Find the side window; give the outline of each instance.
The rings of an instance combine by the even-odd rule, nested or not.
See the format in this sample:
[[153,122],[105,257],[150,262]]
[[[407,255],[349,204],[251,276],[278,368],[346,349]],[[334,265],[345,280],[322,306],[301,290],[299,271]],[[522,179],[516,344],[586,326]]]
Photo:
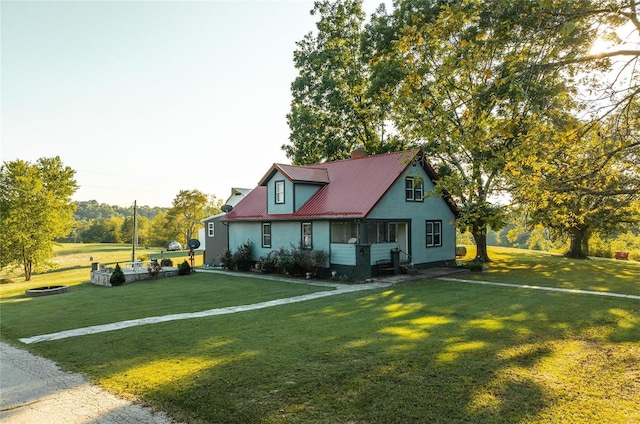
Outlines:
[[302,223],[302,241],[301,245],[303,249],[312,249],[312,224],[310,223]]
[[442,246],[442,221],[426,221],[426,247],[435,247]]
[[283,181],[276,181],[275,184],[275,203],[277,204],[281,204],[285,202],[285,182]]
[[269,223],[262,223],[262,247],[271,247],[271,224]]
[[213,222],[209,222],[207,225],[208,236],[210,237],[214,237],[214,224]]

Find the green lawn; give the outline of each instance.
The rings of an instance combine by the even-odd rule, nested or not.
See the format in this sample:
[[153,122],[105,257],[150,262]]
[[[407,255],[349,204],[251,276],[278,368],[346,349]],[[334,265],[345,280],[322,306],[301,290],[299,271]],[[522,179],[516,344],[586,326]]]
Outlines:
[[[80,372],[115,393],[164,410],[176,419],[194,423],[540,423],[544,422],[607,423],[640,422],[640,301],[635,300],[423,280],[371,291],[358,292],[244,313],[142,326],[94,335],[22,346],[58,362],[63,368]],[[0,298],[2,338],[18,345],[17,338],[69,328],[78,323],[101,322],[255,302],[277,297],[288,297],[320,288],[201,273],[195,275],[108,288],[78,284],[66,295],[29,299],[14,294]],[[598,280],[607,291],[637,293],[636,263],[581,261],[574,281],[561,258],[522,251],[490,250],[495,261],[488,272],[464,276],[505,282],[552,285],[555,274],[558,286],[591,289]],[[539,276],[534,264],[544,267],[545,276]]]
[[[467,274],[464,278],[499,282],[557,287],[573,289],[614,292],[636,295],[640,295],[640,262],[594,258],[587,260],[568,259],[559,254],[555,254],[511,248],[489,248],[489,255],[493,262],[489,263],[487,272]],[[475,246],[467,246],[467,256],[462,260],[471,260],[475,255]]]

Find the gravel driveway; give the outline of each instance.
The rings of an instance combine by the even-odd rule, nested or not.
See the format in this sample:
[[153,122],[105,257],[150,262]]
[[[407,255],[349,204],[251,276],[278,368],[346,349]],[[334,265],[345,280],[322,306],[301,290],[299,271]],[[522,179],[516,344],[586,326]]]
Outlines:
[[36,423],[59,424],[167,424],[174,423],[163,413],[155,413],[151,410],[116,397],[97,386],[90,384],[81,376],[63,371],[52,361],[0,342],[0,421],[4,424],[31,424]]

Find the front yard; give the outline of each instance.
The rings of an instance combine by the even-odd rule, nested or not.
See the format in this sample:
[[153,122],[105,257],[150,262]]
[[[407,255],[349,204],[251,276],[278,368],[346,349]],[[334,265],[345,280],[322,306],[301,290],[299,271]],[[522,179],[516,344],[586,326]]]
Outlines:
[[[20,347],[53,359],[66,369],[83,373],[112,392],[167,411],[176,419],[194,423],[445,423],[640,422],[640,301],[633,300],[423,280],[371,291],[357,292],[237,314],[158,324]],[[2,338],[19,346],[18,338],[110,321],[249,303],[321,290],[317,287],[198,273],[184,278],[179,277],[112,288],[95,287],[83,284],[60,296],[27,299],[17,294],[0,298]],[[587,261],[585,271],[611,291],[635,290],[626,275],[638,265]],[[485,280],[499,275],[505,282],[532,284],[515,267],[528,252],[499,251],[504,258],[481,276]],[[558,285],[593,283],[564,281],[570,277],[561,272],[565,264],[541,257],[534,260],[551,272],[557,269]]]

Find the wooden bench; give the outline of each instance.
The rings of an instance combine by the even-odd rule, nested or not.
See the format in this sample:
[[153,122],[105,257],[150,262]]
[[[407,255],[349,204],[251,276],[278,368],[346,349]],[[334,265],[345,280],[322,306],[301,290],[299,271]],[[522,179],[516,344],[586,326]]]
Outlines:
[[386,275],[387,274],[392,275],[395,273],[395,269],[391,260],[389,259],[383,259],[376,261],[376,276]]

